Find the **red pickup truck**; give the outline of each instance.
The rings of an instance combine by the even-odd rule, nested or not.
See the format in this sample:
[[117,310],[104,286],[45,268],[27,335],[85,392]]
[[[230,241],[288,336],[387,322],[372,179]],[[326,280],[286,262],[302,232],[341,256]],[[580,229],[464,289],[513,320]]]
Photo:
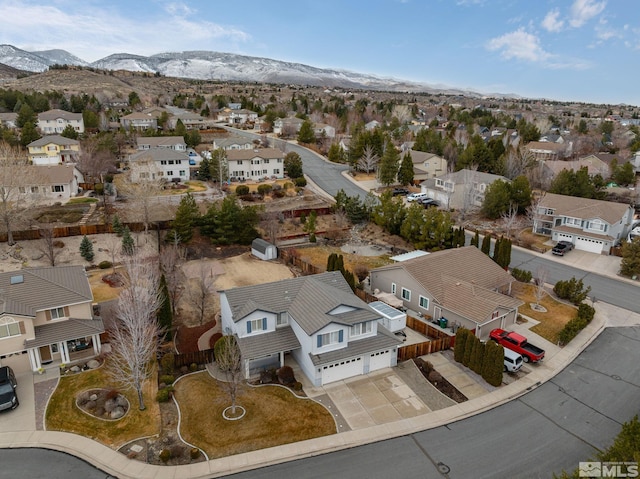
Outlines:
[[539,362],[544,358],[545,352],[544,350],[530,343],[528,343],[527,338],[519,334],[498,328],[491,331],[490,334],[490,339],[495,341],[505,347],[522,355],[525,362]]

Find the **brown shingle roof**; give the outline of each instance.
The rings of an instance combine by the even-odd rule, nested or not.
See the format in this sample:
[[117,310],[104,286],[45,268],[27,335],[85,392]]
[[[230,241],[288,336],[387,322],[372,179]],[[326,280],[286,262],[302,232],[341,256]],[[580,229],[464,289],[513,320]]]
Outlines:
[[621,220],[629,208],[629,205],[620,203],[549,193],[547,193],[540,202],[541,207],[553,209],[556,216],[559,215],[583,219],[599,218],[610,224],[614,224]]
[[233,150],[227,150],[226,155],[228,160],[248,160],[256,158],[271,159],[284,158],[284,154],[281,150],[274,148],[263,148],[256,150],[247,149]]
[[67,320],[63,320],[42,325],[35,327],[35,339],[25,340],[25,348],[32,348],[75,339],[101,333],[105,331],[103,322],[101,318],[89,319],[84,319],[70,318]]

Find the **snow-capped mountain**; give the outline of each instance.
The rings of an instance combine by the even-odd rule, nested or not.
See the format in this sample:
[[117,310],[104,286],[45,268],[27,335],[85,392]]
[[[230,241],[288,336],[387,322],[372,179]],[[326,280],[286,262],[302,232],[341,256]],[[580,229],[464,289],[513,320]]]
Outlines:
[[10,45],[0,45],[0,63],[22,70],[34,72],[45,72],[51,65],[58,64],[85,66],[106,70],[121,70],[156,73],[164,76],[203,80],[239,81],[269,83],[286,83],[332,87],[377,89],[395,91],[423,91],[434,90],[448,94],[479,95],[472,91],[455,89],[442,85],[429,85],[336,69],[324,69],[298,63],[280,61],[272,59],[209,51],[193,51],[160,53],[149,57],[118,52],[90,64],[64,50],[52,50],[29,52]]

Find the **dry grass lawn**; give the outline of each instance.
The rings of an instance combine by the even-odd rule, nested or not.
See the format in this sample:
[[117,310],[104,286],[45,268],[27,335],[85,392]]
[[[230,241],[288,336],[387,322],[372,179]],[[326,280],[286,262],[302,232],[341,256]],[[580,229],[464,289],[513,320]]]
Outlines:
[[541,302],[541,304],[548,312],[540,312],[532,309],[530,303],[536,303],[535,292],[535,286],[531,284],[526,284],[518,282],[514,282],[512,292],[518,298],[526,303],[519,308],[520,313],[541,322],[530,330],[557,345],[558,339],[558,335],[567,322],[575,316],[577,310],[574,306],[560,302],[556,300],[547,293]]
[[205,372],[184,377],[176,383],[175,396],[179,404],[182,418],[180,431],[185,440],[203,449],[211,459],[257,450],[337,433],[336,426],[330,413],[322,406],[309,399],[298,399],[287,389],[275,386],[265,386],[256,388],[245,386],[237,399],[237,404],[246,408],[246,414],[241,420],[229,421],[222,418],[222,411],[230,405],[228,394],[218,383]]
[[46,414],[46,429],[70,432],[93,439],[115,449],[136,438],[159,434],[160,430],[160,410],[155,398],[157,387],[154,380],[148,381],[144,391],[144,398],[146,407],[144,411],[139,411],[136,392],[120,390],[130,402],[130,409],[122,419],[114,421],[102,420],[91,416],[80,410],[75,403],[77,395],[83,391],[94,388],[118,388],[107,375],[104,366],[98,369],[62,377],[48,404]]
[[298,251],[302,259],[322,269],[326,268],[328,256],[332,253],[343,254],[345,267],[349,270],[353,272],[355,267],[359,265],[365,266],[369,270],[392,263],[388,255],[374,256],[361,256],[356,254],[346,253],[342,251],[339,247],[335,247],[323,245],[309,248],[300,248]]
[[112,300],[117,298],[122,288],[112,287],[101,279],[104,275],[111,274],[113,270],[111,267],[107,269],[98,269],[89,271],[88,274],[90,285],[94,298],[94,302],[102,302]]

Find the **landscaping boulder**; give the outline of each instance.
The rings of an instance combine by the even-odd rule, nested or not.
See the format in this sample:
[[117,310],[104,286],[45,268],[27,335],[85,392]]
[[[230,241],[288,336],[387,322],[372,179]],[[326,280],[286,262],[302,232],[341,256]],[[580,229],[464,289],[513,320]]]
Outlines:
[[94,402],[97,401],[98,397],[99,396],[95,393],[94,393],[89,396],[89,400]]
[[124,416],[126,410],[122,407],[118,406],[113,409],[110,414],[110,418],[113,419],[118,419]]
[[70,368],[70,370],[71,372],[76,373],[80,372],[80,370],[81,370],[79,366],[75,365]]
[[87,362],[87,367],[90,369],[95,369],[99,367],[100,366],[100,362],[94,359],[91,360]]

